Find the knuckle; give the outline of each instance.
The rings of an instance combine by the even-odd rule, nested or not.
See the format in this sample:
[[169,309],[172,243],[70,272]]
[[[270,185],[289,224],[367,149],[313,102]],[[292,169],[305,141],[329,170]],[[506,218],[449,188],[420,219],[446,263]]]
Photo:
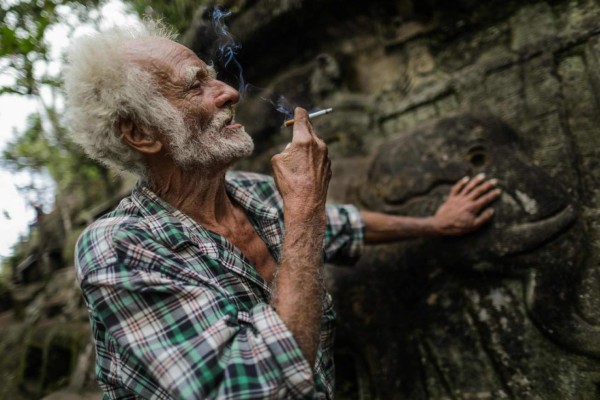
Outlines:
[[320,141],[319,146],[319,147],[327,157],[328,153],[328,146],[322,141]]
[[312,141],[310,137],[307,137],[303,136],[295,141],[296,144],[304,147],[310,145],[311,141]]
[[272,156],[270,161],[272,166],[276,166],[281,164],[284,158],[284,155],[280,153],[273,156]]

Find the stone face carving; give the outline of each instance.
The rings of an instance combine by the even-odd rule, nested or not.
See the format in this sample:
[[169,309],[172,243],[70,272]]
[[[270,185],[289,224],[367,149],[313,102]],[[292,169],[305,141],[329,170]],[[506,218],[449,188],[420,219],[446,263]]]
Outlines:
[[550,176],[527,159],[519,149],[518,134],[494,116],[465,113],[434,121],[388,140],[375,152],[366,181],[358,189],[363,205],[369,208],[405,215],[431,215],[443,200],[453,183],[462,177],[483,172],[498,179],[503,195],[493,206],[496,212],[493,222],[479,232],[462,237],[408,241],[399,245],[381,246],[369,251],[354,270],[333,269],[332,290],[338,305],[341,335],[352,338],[340,351],[354,348],[357,362],[363,361],[372,383],[371,388],[381,398],[439,399],[502,398],[534,399],[568,398],[575,393],[583,399],[596,398],[600,369],[600,325],[594,315],[581,306],[581,300],[600,297],[592,269],[588,269],[583,227],[567,192]]
[[[392,212],[408,212],[412,214],[429,215],[436,209],[452,184],[465,175],[473,175],[482,172],[499,180],[499,187],[503,189],[502,199],[494,207],[496,211],[495,223],[484,231],[451,243],[451,251],[455,259],[463,262],[467,259],[474,264],[469,268],[493,268],[494,260],[534,249],[560,231],[574,218],[574,210],[568,199],[567,193],[562,189],[546,174],[527,160],[518,150],[515,135],[509,127],[493,117],[463,115],[458,117],[441,119],[403,137],[385,144],[378,153],[370,169],[368,182],[363,192],[366,205]],[[481,260],[486,266],[478,265]]]

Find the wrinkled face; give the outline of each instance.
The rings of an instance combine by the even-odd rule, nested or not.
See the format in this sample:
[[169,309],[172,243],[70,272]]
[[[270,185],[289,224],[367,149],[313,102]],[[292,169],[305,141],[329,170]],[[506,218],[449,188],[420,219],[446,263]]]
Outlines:
[[166,39],[147,39],[140,42],[133,50],[133,55],[140,58],[139,62],[156,76],[160,91],[174,109],[174,116],[172,120],[159,123],[158,129],[166,138],[167,150],[176,164],[183,168],[220,168],[227,167],[235,161],[251,154],[253,150],[253,141],[242,126],[234,121],[234,108],[239,98],[237,91],[216,78],[216,71],[197,57],[190,49]]

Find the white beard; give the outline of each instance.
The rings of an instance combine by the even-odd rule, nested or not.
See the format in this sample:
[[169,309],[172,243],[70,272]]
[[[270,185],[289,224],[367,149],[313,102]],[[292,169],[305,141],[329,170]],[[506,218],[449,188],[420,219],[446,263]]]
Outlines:
[[216,114],[206,128],[192,127],[185,123],[182,117],[176,127],[171,127],[171,144],[174,161],[181,167],[185,169],[192,168],[202,168],[207,169],[227,167],[240,159],[251,155],[254,149],[253,139],[248,135],[243,126],[236,128],[225,128],[225,124],[233,117],[233,110],[229,109]]

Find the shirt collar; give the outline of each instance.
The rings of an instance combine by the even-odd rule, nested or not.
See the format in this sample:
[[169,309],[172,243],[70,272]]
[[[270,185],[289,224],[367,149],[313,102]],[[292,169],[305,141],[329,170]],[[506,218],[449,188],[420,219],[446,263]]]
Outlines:
[[[195,243],[192,232],[204,239],[212,241],[211,237],[208,231],[185,214],[157,195],[150,189],[145,181],[138,181],[132,192],[132,200],[145,218],[145,222],[148,226],[165,244],[174,249],[187,242]],[[259,228],[270,227],[278,223],[279,217],[277,209],[265,205],[260,201],[249,191],[233,180],[226,180],[226,191],[239,205],[247,211],[252,223],[257,224]],[[271,235],[262,236],[262,229],[257,229],[270,248],[279,246],[278,238]]]
[[264,203],[258,200],[255,195],[233,180],[226,180],[226,192],[251,215],[261,218],[265,218],[270,220],[274,220],[278,219],[278,213],[276,208],[265,206]]
[[133,202],[138,208],[144,219],[144,223],[148,229],[156,235],[158,239],[172,249],[174,249],[188,242],[194,242],[189,225],[186,221],[187,216],[159,197],[151,190],[147,186],[145,182],[139,181],[135,186],[131,196]]
[[277,208],[267,206],[265,202],[258,200],[254,194],[233,180],[226,180],[226,189],[228,194],[247,211],[250,221],[254,226],[256,231],[266,244],[274,258],[279,262],[281,253],[282,241],[282,232],[280,224],[279,213]]

